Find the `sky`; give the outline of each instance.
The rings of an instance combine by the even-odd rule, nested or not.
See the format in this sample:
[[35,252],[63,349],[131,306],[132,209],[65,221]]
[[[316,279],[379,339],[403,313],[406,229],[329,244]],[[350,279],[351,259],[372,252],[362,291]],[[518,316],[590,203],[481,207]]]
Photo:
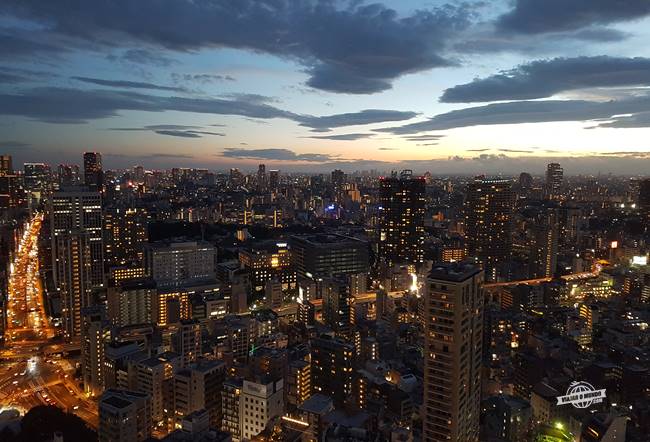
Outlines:
[[106,168],[121,168],[141,164],[148,168],[189,167],[254,170],[259,162],[285,171],[380,170],[411,169],[436,174],[541,174],[548,162],[560,161],[568,174],[650,175],[650,5],[649,0],[494,0],[442,1],[388,0],[377,2],[358,0],[61,0],[1,0],[0,5],[0,153],[12,154],[16,162],[80,163],[82,151],[102,151]]

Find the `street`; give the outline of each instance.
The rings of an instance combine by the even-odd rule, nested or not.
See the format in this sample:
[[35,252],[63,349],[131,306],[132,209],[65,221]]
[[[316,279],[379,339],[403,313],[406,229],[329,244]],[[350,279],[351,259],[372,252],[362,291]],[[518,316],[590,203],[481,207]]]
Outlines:
[[0,357],[3,361],[0,367],[0,405],[2,409],[12,408],[17,409],[23,414],[33,407],[39,405],[55,405],[82,418],[93,428],[97,427],[97,405],[80,390],[73,377],[75,371],[74,362],[59,357],[51,351],[64,346],[49,343],[55,337],[56,331],[50,324],[45,311],[44,293],[39,272],[38,241],[43,218],[43,214],[37,214],[26,227],[25,232],[12,265],[7,306],[7,329],[5,333],[5,346],[0,351]]

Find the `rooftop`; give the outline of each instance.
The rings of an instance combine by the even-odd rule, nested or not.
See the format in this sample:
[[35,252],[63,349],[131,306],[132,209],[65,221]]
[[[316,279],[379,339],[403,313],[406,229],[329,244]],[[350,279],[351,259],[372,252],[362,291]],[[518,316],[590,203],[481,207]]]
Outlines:
[[471,278],[481,272],[481,268],[474,264],[467,262],[455,262],[453,263],[447,263],[435,265],[432,269],[429,275],[432,279],[454,282],[461,282]]

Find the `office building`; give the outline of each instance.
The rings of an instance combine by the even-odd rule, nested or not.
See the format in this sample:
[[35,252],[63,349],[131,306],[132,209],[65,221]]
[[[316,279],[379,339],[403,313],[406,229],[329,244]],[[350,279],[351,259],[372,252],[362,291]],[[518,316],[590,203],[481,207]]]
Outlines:
[[329,276],[337,274],[348,274],[367,273],[369,269],[369,246],[367,242],[356,238],[337,234],[311,234],[309,235],[295,235],[290,237],[289,242],[291,253],[291,263],[299,277],[316,277]]
[[483,295],[481,287],[483,273],[478,266],[465,263],[451,263],[433,267],[428,277],[424,292],[425,306],[424,384],[423,423],[423,442],[453,441],[478,442],[481,389],[481,368],[483,325]]
[[351,394],[353,389],[353,366],[355,350],[354,346],[341,339],[324,335],[311,341],[311,376],[312,392],[326,395],[332,398],[337,405],[343,405]]
[[146,209],[140,208],[130,208],[112,207],[104,210],[104,232],[105,258],[108,265],[117,266],[126,264],[132,262],[141,262],[143,258],[143,249],[148,240],[148,222]]
[[545,186],[545,190],[546,198],[551,200],[555,200],[562,199],[561,188],[563,180],[563,169],[560,164],[556,163],[551,163],[547,165]]
[[381,178],[380,183],[380,205],[379,254],[381,259],[390,266],[397,264],[420,264],[424,262],[424,251],[423,247],[424,239],[425,189],[425,180],[420,177],[413,177],[411,170],[403,170],[399,176],[394,172],[390,177]]
[[497,279],[499,266],[509,260],[511,255],[511,222],[513,207],[513,199],[510,182],[502,180],[477,179],[468,185],[465,206],[465,242],[468,256],[479,260],[485,271],[486,279],[492,281]]
[[161,241],[148,244],[144,247],[145,265],[148,274],[157,284],[159,288],[190,286],[206,282],[214,281],[216,277],[215,269],[216,251],[215,247],[206,241],[189,241],[181,242]]
[[145,394],[132,391],[112,389],[108,389],[101,396],[98,407],[99,413],[99,419],[98,438],[99,442],[142,442],[150,439],[152,427],[150,398]]
[[101,192],[103,189],[104,174],[102,164],[102,157],[100,153],[96,152],[85,152],[83,156],[84,174],[84,184],[92,190]]
[[287,384],[287,404],[295,407],[299,406],[311,397],[312,392],[311,377],[311,358],[309,354],[305,359],[298,359],[290,362],[288,367]]
[[103,286],[104,282],[101,195],[97,192],[91,192],[78,189],[54,192],[51,201],[50,211],[51,221],[52,257],[54,282],[61,300],[64,331],[65,336],[68,340],[79,336],[81,325],[81,310],[90,305],[92,291]]

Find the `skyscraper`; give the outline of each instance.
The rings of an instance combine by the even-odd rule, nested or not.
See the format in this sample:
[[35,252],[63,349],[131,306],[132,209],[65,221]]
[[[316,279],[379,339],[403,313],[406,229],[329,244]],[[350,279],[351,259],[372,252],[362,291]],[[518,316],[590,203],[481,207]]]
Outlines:
[[266,191],[267,187],[267,181],[266,168],[264,164],[259,164],[258,168],[257,177],[257,183],[258,191],[262,192]]
[[52,235],[52,256],[54,281],[61,298],[65,336],[69,339],[79,336],[81,329],[81,310],[90,305],[91,293],[93,289],[103,286],[104,274],[102,226],[101,195],[97,192],[74,190],[53,193],[50,210]]
[[424,262],[424,252],[423,248],[424,238],[425,188],[425,180],[420,177],[413,177],[411,170],[403,170],[399,176],[394,172],[391,177],[380,179],[380,199],[382,214],[379,236],[379,249],[380,257],[389,265],[398,263],[418,264]]
[[269,184],[270,190],[275,191],[277,191],[279,187],[279,171],[277,170],[270,170],[269,173]]
[[467,255],[478,259],[482,263],[487,280],[496,280],[498,265],[508,260],[511,253],[511,221],[513,206],[513,199],[510,182],[503,180],[492,180],[480,178],[469,184],[465,204],[465,232]]
[[147,226],[148,222],[146,209],[142,208],[133,208],[111,207],[104,210],[104,237],[106,257],[106,261],[111,265],[122,265],[130,262],[141,261],[143,257],[143,250],[144,246],[147,242],[148,234]]
[[103,375],[104,355],[104,347],[110,338],[110,325],[106,319],[102,308],[98,306],[92,306],[82,310],[81,344],[82,364],[81,364],[84,387],[85,392],[93,396],[98,396],[104,389]]
[[453,441],[474,442],[479,440],[479,427],[483,322],[483,307],[484,299],[481,288],[483,273],[478,266],[465,263],[452,263],[434,267],[429,274],[424,292],[425,302],[424,393],[423,442]]
[[26,191],[46,193],[51,189],[51,170],[49,165],[42,163],[24,163],[24,184]]
[[547,165],[546,175],[545,190],[546,196],[548,199],[555,200],[560,199],[561,195],[561,187],[563,179],[563,170],[560,164],[556,163],[551,163]]
[[352,392],[353,386],[353,373],[352,373],[354,353],[354,346],[341,339],[324,335],[311,341],[311,378],[313,393],[320,393],[331,397],[337,405],[342,405]]
[[642,180],[639,184],[639,190],[638,203],[641,214],[650,220],[650,178]]
[[101,191],[103,187],[103,177],[102,158],[100,153],[96,152],[85,152],[83,156],[84,168],[84,184],[92,190]]
[[9,155],[0,155],[0,175],[2,175],[13,174],[13,168],[12,157]]
[[558,219],[558,211],[555,209],[548,209],[536,217],[533,221],[532,232],[533,230],[533,242],[530,255],[530,276],[533,278],[545,278],[553,276],[556,269],[558,249],[558,232],[559,228]]
[[102,395],[98,405],[99,417],[98,440],[102,442],[140,442],[150,439],[152,426],[151,413],[151,400],[147,394],[131,391],[108,389]]
[[71,165],[61,164],[58,167],[58,178],[59,188],[74,186],[80,185],[80,175],[79,166],[75,164]]

